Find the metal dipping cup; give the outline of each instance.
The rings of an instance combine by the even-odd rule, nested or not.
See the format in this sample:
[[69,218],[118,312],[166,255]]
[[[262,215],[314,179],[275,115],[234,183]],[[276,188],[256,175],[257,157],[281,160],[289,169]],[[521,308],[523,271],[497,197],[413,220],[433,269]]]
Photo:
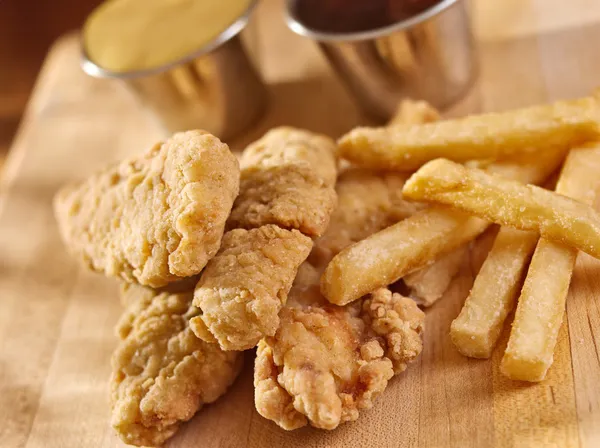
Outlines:
[[246,12],[213,40],[200,49],[181,59],[157,68],[121,73],[110,72],[95,64],[88,56],[82,42],[81,68],[92,77],[118,79],[125,83],[143,103],[152,110],[168,133],[198,128],[203,129],[225,140],[234,137],[257,121],[265,111],[267,94],[265,86],[247,54],[239,34],[245,28],[258,1],[254,0],[250,5]]
[[463,0],[442,0],[424,11],[407,19],[386,27],[354,33],[325,32],[312,29],[301,23],[296,13],[296,5],[302,0],[287,0],[286,23],[293,32],[316,40],[332,66],[365,112],[377,120],[387,120],[392,117],[400,100],[408,98],[425,100],[441,110],[453,104],[466,93],[476,74],[476,57],[469,17]]

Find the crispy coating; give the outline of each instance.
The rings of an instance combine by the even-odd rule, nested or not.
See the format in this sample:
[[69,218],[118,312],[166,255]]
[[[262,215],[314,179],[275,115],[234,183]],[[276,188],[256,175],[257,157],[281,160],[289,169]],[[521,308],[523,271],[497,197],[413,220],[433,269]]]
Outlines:
[[356,420],[360,411],[372,407],[375,399],[384,391],[389,380],[396,374],[405,370],[408,363],[416,358],[422,349],[423,314],[413,301],[384,289],[377,290],[362,300],[344,307],[325,304],[315,283],[312,288],[294,288],[289,305],[282,310],[280,327],[274,337],[267,337],[259,342],[255,367],[255,404],[259,413],[287,430],[297,429],[308,424],[323,429],[335,429],[340,423]]
[[318,178],[322,180],[325,185],[330,186],[336,183],[337,170],[335,153],[336,149],[335,144],[329,137],[304,130],[290,127],[278,127],[267,132],[262,138],[248,146],[244,151],[240,162],[242,169],[259,166],[266,167],[284,165],[304,165],[315,171]]
[[375,398],[382,393],[391,377],[405,369],[408,362],[416,357],[421,350],[421,337],[424,316],[413,301],[382,289],[348,306],[340,307],[329,304],[320,293],[319,283],[322,270],[333,255],[355,240],[360,240],[386,224],[394,207],[394,196],[388,187],[394,184],[402,185],[404,178],[390,175],[393,182],[386,182],[383,174],[359,169],[346,171],[340,178],[336,188],[341,199],[326,232],[316,243],[310,260],[300,266],[288,302],[280,314],[281,321],[276,334],[259,341],[255,366],[255,404],[259,413],[288,431],[310,424],[320,428],[333,429],[343,422],[357,419],[360,410],[370,408]]
[[600,109],[597,98],[590,97],[506,112],[485,114],[419,125],[392,126],[385,128],[356,128],[338,140],[339,155],[358,165],[378,169],[414,170],[431,160],[444,157],[461,163],[472,159],[486,159],[495,160],[527,153],[540,153],[558,148],[568,149],[574,145],[599,138],[600,134],[598,119]]
[[62,236],[69,249],[92,269],[124,280],[154,287],[160,287],[185,277],[197,275],[218,250],[226,221],[239,188],[239,167],[236,159],[225,144],[204,131],[188,131],[174,135],[164,143],[159,143],[144,154],[93,175],[80,185],[68,187],[60,191],[55,199],[55,212]]
[[299,231],[282,229],[275,225],[266,225],[254,230],[236,229],[225,234],[220,251],[208,264],[201,276],[194,295],[194,305],[202,310],[202,314],[192,319],[190,325],[197,336],[210,342],[217,341],[224,350],[242,350],[254,347],[263,336],[274,334],[279,323],[278,313],[287,300],[287,296],[300,265],[307,257],[312,246],[311,239],[303,235]]
[[216,344],[209,344],[196,338],[190,330],[188,322],[198,312],[191,305],[193,291],[174,294],[156,291],[141,286],[125,284],[122,290],[123,302],[129,304],[116,330],[121,340],[112,358],[111,394],[112,414],[111,424],[125,443],[141,446],[155,446],[161,444],[175,433],[182,422],[189,420],[206,403],[211,403],[223,395],[239,373],[243,357],[241,353],[221,351]]
[[265,167],[251,167],[243,170],[241,180],[241,193],[236,202],[228,223],[228,228],[252,228],[267,224],[275,224],[286,229],[297,229],[308,236],[319,236],[327,227],[330,216],[336,205],[336,195],[333,187],[326,186],[308,166],[290,164]]
[[263,138],[252,144],[245,150],[241,158],[241,193],[234,205],[228,224],[228,228],[253,228],[268,224],[275,224],[286,229],[296,229],[309,236],[314,237],[320,236],[327,227],[331,213],[336,205],[336,195],[334,189],[337,172],[334,142],[327,137],[301,130],[285,127],[271,130]]
[[335,255],[347,246],[361,240],[374,233],[411,215],[425,206],[415,202],[409,202],[403,199],[401,194],[402,188],[408,176],[400,173],[384,172],[358,168],[350,168],[341,174],[336,185],[336,190],[338,198],[338,206],[332,214],[329,226],[324,235],[315,241],[315,246],[308,259],[316,266],[324,266]]

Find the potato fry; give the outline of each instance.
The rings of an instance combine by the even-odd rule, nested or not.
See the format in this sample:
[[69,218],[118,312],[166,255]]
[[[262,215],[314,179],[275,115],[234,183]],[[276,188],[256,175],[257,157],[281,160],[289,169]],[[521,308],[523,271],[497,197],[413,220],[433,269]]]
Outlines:
[[441,298],[448,288],[452,280],[458,272],[468,250],[467,244],[443,256],[431,264],[415,272],[409,274],[403,277],[403,281],[410,291],[410,296],[420,305],[427,307],[432,306],[437,300]]
[[397,110],[388,123],[388,126],[416,125],[438,121],[440,118],[439,112],[428,103],[425,101],[404,100],[399,103]]
[[[332,303],[342,305],[357,299],[367,293],[388,285],[409,274],[425,266],[433,259],[437,258],[474,239],[488,227],[489,222],[451,210],[446,207],[434,206],[420,212],[341,251],[328,265],[321,279],[321,289],[324,296]],[[506,175],[527,183],[541,183],[551,174],[562,160],[563,150],[556,150],[528,161],[513,165],[507,162],[494,163],[487,168],[491,173],[500,170]]]
[[[565,302],[578,250],[542,238],[535,250],[519,300],[507,348],[501,363],[501,372],[512,379],[535,382],[543,380],[553,360],[553,353],[565,308]],[[575,149],[570,152],[556,187],[556,192],[588,204],[592,204],[596,196],[598,184],[598,173],[600,169],[600,146],[596,144],[583,148]]]
[[450,336],[455,346],[463,355],[476,358],[489,358],[501,332],[503,323],[514,306],[521,287],[523,275],[526,269],[539,237],[537,233],[520,231],[509,227],[502,227],[499,232],[490,251],[475,280],[470,294],[467,298],[459,315],[451,324]]
[[443,159],[439,159],[426,164],[407,181],[402,193],[406,198],[447,205],[490,221],[522,230],[536,231],[543,237],[581,250],[600,259],[600,214],[588,205],[568,197],[531,185],[527,185],[488,174],[481,170],[467,168],[459,164]]
[[456,120],[450,120],[416,126],[394,126],[387,128],[357,128],[342,137],[338,142],[340,156],[358,165],[372,168],[411,171],[434,159],[442,157],[459,162],[465,162],[472,159],[487,159],[494,160],[512,157],[518,154],[542,152],[555,148],[565,149],[600,137],[600,107],[596,98],[590,97],[575,100],[565,101],[513,111],[472,116]]
[[432,260],[447,253],[473,239],[488,227],[488,222],[477,218],[472,218],[460,212],[440,207],[432,207],[418,213],[359,242],[341,251],[328,265],[322,277],[321,288],[323,294],[332,304],[345,305],[382,286],[388,285],[410,273],[425,266]]

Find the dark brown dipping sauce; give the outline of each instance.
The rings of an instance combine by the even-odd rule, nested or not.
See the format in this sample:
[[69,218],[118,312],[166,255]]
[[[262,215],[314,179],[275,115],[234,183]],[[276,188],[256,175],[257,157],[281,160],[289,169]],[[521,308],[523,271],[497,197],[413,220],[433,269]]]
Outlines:
[[293,6],[292,15],[307,28],[316,31],[332,33],[349,33],[374,30],[395,24],[420,13],[441,1],[439,0],[297,0]]

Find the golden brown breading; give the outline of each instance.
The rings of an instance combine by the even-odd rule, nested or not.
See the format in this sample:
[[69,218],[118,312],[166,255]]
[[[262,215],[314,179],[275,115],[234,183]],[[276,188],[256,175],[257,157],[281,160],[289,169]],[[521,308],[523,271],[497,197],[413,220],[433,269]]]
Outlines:
[[224,350],[242,350],[254,347],[264,335],[273,335],[279,323],[278,314],[286,299],[299,267],[308,255],[312,246],[312,240],[296,230],[284,230],[275,225],[266,225],[252,230],[237,229],[230,231],[224,235],[220,251],[208,264],[201,276],[194,295],[194,305],[202,310],[202,314],[192,319],[190,325],[197,336],[210,342],[217,341]]
[[324,184],[309,167],[302,165],[289,165],[245,168],[242,172],[240,188],[241,193],[236,201],[228,223],[228,228],[252,228],[267,224],[275,224],[286,229],[296,229],[309,236],[319,236],[327,227],[330,216],[336,205],[336,197],[334,188]]
[[287,165],[303,165],[311,168],[327,187],[335,184],[337,175],[336,157],[335,156],[336,146],[334,141],[326,136],[300,129],[282,126],[269,131],[260,139],[248,146],[244,151],[240,162],[242,169],[259,166],[265,167]]
[[334,186],[337,173],[335,151],[335,143],[327,137],[301,130],[285,127],[272,130],[245,150],[241,158],[242,173],[240,195],[234,205],[228,224],[228,228],[253,228],[268,224],[275,224],[286,229],[296,229],[311,237],[320,236],[327,227],[331,213],[337,204]]
[[118,165],[95,174],[79,185],[65,188],[55,197],[55,210],[62,236],[67,246],[92,269],[133,282],[159,287],[182,278],[198,274],[218,249],[226,221],[239,188],[239,164],[227,146],[205,131],[190,131],[174,135],[164,143],[159,143],[143,155],[124,161]]
[[176,432],[180,424],[188,420],[206,403],[211,403],[225,393],[240,371],[243,355],[237,352],[223,352],[216,344],[209,344],[196,338],[189,328],[189,319],[198,313],[191,305],[193,291],[175,294],[161,293],[141,286],[125,284],[122,289],[123,303],[130,303],[117,328],[121,340],[112,358],[113,371],[111,381],[112,425],[126,444],[159,446]]
[[255,404],[259,413],[289,431],[309,424],[318,428],[333,429],[343,422],[357,420],[360,410],[371,408],[375,399],[385,390],[388,382],[394,375],[405,370],[407,363],[416,358],[422,349],[421,337],[424,315],[413,301],[384,289],[380,289],[360,300],[344,307],[324,304],[317,284],[310,288],[293,288],[289,304],[281,311],[281,324],[275,336],[264,338],[258,345],[255,369]]

